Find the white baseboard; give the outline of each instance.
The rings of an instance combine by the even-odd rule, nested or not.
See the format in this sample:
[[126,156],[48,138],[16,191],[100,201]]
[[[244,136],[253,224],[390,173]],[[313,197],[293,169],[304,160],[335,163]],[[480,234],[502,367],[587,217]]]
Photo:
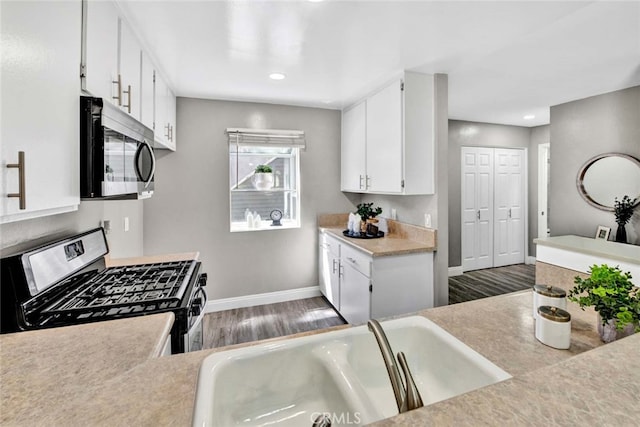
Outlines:
[[319,286],[312,286],[303,288],[259,294],[213,300],[208,300],[204,312],[209,313],[238,308],[250,307],[259,305],[270,304],[300,299],[316,297],[321,295]]
[[453,267],[449,267],[448,270],[448,277],[458,276],[463,274],[463,267],[461,266],[455,266]]
[[531,265],[535,265],[536,263],[536,257],[534,256],[528,256],[525,260],[525,264]]

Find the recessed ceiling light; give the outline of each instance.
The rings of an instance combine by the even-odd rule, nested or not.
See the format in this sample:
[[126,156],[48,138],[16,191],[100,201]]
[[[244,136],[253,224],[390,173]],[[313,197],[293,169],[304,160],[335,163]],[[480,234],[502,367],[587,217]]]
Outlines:
[[527,120],[531,120],[535,118],[535,115],[531,114],[530,114],[523,116],[523,119]]
[[285,74],[279,73],[273,73],[269,75],[270,78],[274,80],[282,80],[286,78]]

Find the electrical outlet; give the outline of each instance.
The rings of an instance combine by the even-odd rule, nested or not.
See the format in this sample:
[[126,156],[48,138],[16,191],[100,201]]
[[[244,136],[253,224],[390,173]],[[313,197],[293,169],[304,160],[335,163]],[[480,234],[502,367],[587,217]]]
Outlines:
[[109,233],[111,230],[111,225],[110,220],[101,220],[100,222],[100,226],[104,229],[105,233],[105,234],[109,234]]
[[431,226],[431,215],[427,213],[424,214],[424,219],[425,227],[430,228]]
[[395,220],[397,219],[397,214],[396,209],[392,208],[391,211],[390,215],[390,219]]
[[129,217],[124,217],[124,232],[128,232],[130,228],[129,219]]

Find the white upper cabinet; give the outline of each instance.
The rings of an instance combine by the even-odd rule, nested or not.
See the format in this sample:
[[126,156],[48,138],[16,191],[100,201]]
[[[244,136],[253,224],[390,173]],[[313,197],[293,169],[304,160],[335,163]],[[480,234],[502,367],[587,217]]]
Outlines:
[[[2,89],[0,137],[2,141],[0,187],[0,222],[4,223],[76,210],[79,203],[79,129],[78,66],[80,62],[81,1],[64,2],[0,2],[2,44],[0,73]],[[19,164],[19,151],[24,153],[23,168],[6,167]],[[22,195],[23,207],[19,197],[7,197],[18,192]]]
[[176,110],[176,101],[175,96],[161,75],[156,70],[155,77],[155,105],[154,136],[156,144],[156,148],[163,148],[176,151],[175,132]]
[[154,90],[154,73],[155,75],[154,67],[147,53],[143,51],[142,53],[141,72],[141,86],[139,102],[140,104],[140,121],[146,126],[152,130],[154,126],[154,111],[155,107]]
[[114,4],[108,1],[83,1],[83,8],[84,13],[83,22],[82,67],[81,81],[82,89],[93,96],[102,98],[120,106],[118,79],[118,57],[119,19],[118,12]]
[[367,99],[367,112],[366,129],[367,141],[366,156],[367,178],[367,191],[377,193],[401,193],[403,185],[402,164],[403,141],[402,126],[402,109],[403,105],[402,88],[402,81],[398,80],[384,88]]
[[341,173],[341,187],[342,191],[360,192],[365,190],[366,181],[366,104],[364,101],[344,111],[342,115]]
[[139,42],[133,33],[126,21],[120,18],[119,25],[119,68],[122,99],[120,106],[124,110],[130,114],[136,119],[140,120],[141,69],[141,56],[142,50]]
[[341,175],[342,190],[363,193],[396,194],[434,194],[434,89],[433,75],[410,72],[405,72],[401,77],[381,88],[355,106],[343,111]]

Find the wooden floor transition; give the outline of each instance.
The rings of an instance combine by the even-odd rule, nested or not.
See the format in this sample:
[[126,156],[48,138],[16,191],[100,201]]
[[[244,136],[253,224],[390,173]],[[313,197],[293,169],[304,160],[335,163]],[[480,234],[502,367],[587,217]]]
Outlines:
[[[204,318],[204,348],[213,348],[277,337],[344,324],[346,324],[323,296],[299,300],[230,310],[206,314]],[[453,304],[531,288],[534,284],[535,276],[535,266],[520,264],[509,266],[468,272],[462,275],[449,278],[449,304]]]

